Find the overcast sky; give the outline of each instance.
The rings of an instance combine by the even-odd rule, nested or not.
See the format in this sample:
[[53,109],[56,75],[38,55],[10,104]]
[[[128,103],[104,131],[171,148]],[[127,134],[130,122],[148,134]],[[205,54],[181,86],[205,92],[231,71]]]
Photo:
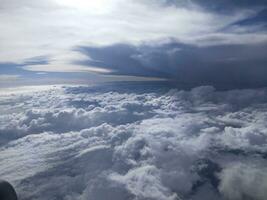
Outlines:
[[265,0],[239,0],[235,1],[225,0],[214,1],[210,0],[101,0],[94,1],[87,0],[0,0],[0,83],[7,85],[11,82],[26,83],[63,83],[67,80],[75,83],[94,82],[101,80],[170,80],[175,82],[196,85],[208,84],[217,86],[224,85],[235,87],[255,87],[267,85],[266,69],[267,59],[267,4]]

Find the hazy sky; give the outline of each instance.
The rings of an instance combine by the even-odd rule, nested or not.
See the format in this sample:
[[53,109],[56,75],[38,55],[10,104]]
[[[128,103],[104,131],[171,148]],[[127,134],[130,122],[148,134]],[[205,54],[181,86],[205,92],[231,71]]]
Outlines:
[[212,1],[195,0],[79,0],[1,0],[0,7],[0,84],[7,85],[11,82],[31,83],[68,82],[95,82],[101,80],[135,80],[139,76],[143,80],[167,79],[180,83],[222,85],[230,85],[234,87],[246,87],[267,85],[266,69],[267,59],[267,4],[265,0],[258,0],[254,1],[242,0],[233,1],[227,0]]

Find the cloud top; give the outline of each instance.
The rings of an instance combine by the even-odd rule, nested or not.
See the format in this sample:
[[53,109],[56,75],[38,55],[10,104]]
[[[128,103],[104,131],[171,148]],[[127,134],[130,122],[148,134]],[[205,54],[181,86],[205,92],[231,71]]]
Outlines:
[[108,198],[113,200],[128,199],[148,199],[155,200],[194,199],[221,200],[226,199],[237,200],[247,198],[262,200],[266,197],[266,179],[265,175],[267,134],[266,129],[266,89],[238,90],[219,92],[210,86],[198,87],[188,91],[166,88],[158,88],[141,85],[133,90],[130,85],[123,87],[111,85],[93,87],[73,87],[25,88],[23,93],[12,90],[0,96],[2,114],[0,120],[0,176],[14,183],[21,199],[39,199],[43,200],[56,198],[65,199],[92,199],[103,200]]

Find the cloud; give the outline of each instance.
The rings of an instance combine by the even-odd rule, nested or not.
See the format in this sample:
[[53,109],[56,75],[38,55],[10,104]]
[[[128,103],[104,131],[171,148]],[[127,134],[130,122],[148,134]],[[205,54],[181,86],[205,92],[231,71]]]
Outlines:
[[21,76],[19,75],[12,75],[4,74],[0,74],[0,82],[7,81],[13,81],[19,78]]
[[131,85],[112,85],[71,87],[67,86],[29,87],[10,89],[0,95],[0,107],[1,111],[0,124],[0,176],[12,182],[18,192],[20,199],[39,199],[43,200],[56,198],[81,200],[86,199],[141,199],[167,200],[174,199],[230,199],[236,200],[244,198],[264,199],[266,189],[265,185],[266,145],[267,138],[266,125],[266,88],[260,89],[221,91],[217,91],[211,86],[198,87],[188,91],[139,84]]
[[220,190],[227,199],[234,200],[240,200],[245,198],[252,199],[261,200],[265,199],[267,186],[266,167],[262,166],[253,165],[253,164],[238,163],[233,166],[230,166],[223,170],[221,174],[222,181],[220,186]]
[[153,166],[143,166],[141,167],[130,171],[125,175],[123,176],[115,174],[112,174],[110,178],[113,180],[126,185],[126,188],[131,191],[132,194],[138,199],[160,199],[173,200],[178,198],[177,195],[173,194],[166,188],[162,187],[162,186],[159,175],[161,173]]
[[193,86],[198,86],[208,84],[221,88],[236,88],[261,87],[267,85],[267,80],[265,76],[265,64],[267,61],[264,53],[266,50],[266,43],[256,44],[236,44],[226,45],[226,44],[204,47],[198,47],[191,45],[180,43],[174,40],[170,40],[154,45],[149,44],[135,45],[119,44],[102,47],[91,47],[87,46],[79,47],[77,50],[89,58],[78,62],[76,64],[87,66],[94,66],[111,70],[110,74],[127,75],[139,76],[158,77],[167,79],[181,84],[185,84]]
[[0,87],[4,87],[8,86],[14,82],[18,81],[18,80],[22,79],[21,75],[17,74],[0,74],[0,85],[1,85]]
[[24,69],[29,71],[46,72],[77,72],[81,73],[82,72],[86,73],[90,72],[101,73],[110,73],[111,71],[106,69],[94,67],[88,67],[90,66],[84,67],[86,66],[69,65],[63,64],[63,66],[57,65],[49,64],[47,65],[41,65],[27,66],[21,67]]

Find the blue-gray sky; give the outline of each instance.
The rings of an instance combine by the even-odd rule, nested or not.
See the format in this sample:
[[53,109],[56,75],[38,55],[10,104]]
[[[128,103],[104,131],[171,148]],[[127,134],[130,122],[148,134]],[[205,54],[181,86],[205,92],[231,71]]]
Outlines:
[[33,84],[46,83],[75,82],[79,83],[109,80],[169,80],[173,82],[200,85],[206,84],[218,86],[223,85],[233,87],[258,87],[267,85],[267,55],[267,2],[263,0],[238,0],[234,1],[226,0],[179,0],[100,0],[96,1],[82,0],[1,0],[0,9],[0,84],[19,83],[29,83]]

